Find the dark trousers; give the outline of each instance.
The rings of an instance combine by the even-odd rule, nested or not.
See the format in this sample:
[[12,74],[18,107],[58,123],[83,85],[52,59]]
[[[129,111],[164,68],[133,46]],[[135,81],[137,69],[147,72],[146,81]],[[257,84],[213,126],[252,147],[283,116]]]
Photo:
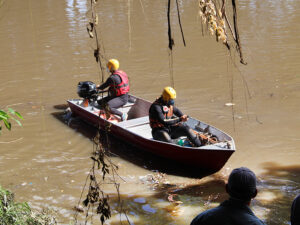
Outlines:
[[174,139],[178,138],[182,136],[187,136],[187,137],[191,143],[193,143],[196,147],[200,147],[201,146],[201,142],[199,139],[189,126],[185,124],[180,123],[179,125],[175,126],[171,126],[167,128],[157,128],[152,130],[152,135],[155,140],[158,140],[166,142],[173,143],[172,139]]
[[98,103],[101,107],[104,107],[106,103],[109,108],[110,113],[117,115],[121,117],[123,113],[116,109],[119,108],[126,104],[128,101],[128,94],[125,94],[120,96],[114,97],[110,96],[104,97],[105,98],[99,100]]

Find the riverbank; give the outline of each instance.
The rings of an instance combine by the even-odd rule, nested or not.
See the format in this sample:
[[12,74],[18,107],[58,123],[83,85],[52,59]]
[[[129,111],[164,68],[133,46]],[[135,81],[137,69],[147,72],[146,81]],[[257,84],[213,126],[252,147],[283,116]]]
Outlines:
[[40,212],[31,209],[28,203],[24,202],[20,203],[15,201],[13,193],[7,190],[0,186],[0,224],[5,225],[25,225],[29,224],[36,225],[49,224],[53,224],[51,225],[57,224],[54,215],[54,211],[48,209],[44,209]]

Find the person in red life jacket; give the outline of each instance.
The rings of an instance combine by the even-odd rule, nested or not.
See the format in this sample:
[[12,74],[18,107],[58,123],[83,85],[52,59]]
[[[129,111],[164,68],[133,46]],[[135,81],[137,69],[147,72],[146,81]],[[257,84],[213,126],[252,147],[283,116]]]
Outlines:
[[161,96],[152,103],[149,110],[149,115],[150,125],[152,129],[152,135],[155,140],[159,140],[161,141],[173,143],[173,140],[182,136],[186,136],[193,145],[197,147],[201,146],[201,142],[199,139],[189,126],[180,122],[184,122],[188,120],[188,116],[183,114],[179,109],[174,106],[174,99],[176,98],[176,94],[175,90],[171,87],[165,87],[163,91]]
[[118,108],[123,106],[124,105],[128,102],[128,93],[130,88],[129,86],[129,82],[127,74],[123,71],[119,70],[119,61],[115,59],[110,59],[107,64],[107,68],[111,74],[106,81],[102,84],[97,86],[97,90],[98,89],[102,90],[108,87],[108,96],[104,98],[99,101],[98,102],[99,105],[103,105],[105,102],[108,106],[111,113],[120,116],[121,120],[123,121],[127,119],[127,113],[123,113],[118,110]]

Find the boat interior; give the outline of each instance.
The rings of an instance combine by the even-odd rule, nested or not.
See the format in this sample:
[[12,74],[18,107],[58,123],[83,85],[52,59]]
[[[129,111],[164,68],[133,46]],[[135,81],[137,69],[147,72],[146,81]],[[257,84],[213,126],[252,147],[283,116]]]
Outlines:
[[[128,103],[127,103],[123,106],[117,109],[123,113],[127,113],[128,117],[126,121],[122,121],[118,120],[111,120],[112,123],[118,123],[118,127],[119,126],[130,131],[143,137],[148,139],[152,139],[151,128],[149,124],[149,119],[148,114],[151,103],[133,96],[130,96]],[[77,105],[88,111],[93,113],[94,114],[98,114],[100,109],[102,108],[98,105],[97,101],[90,101],[88,105],[89,106],[83,106],[84,104],[82,99],[76,99],[78,100],[74,100],[76,105]]]
[[[142,99],[134,97],[135,96],[130,96],[128,103],[118,109],[120,111],[123,113],[127,113],[128,117],[126,121],[120,121],[119,119],[111,122],[113,123],[117,123],[117,125],[135,134],[143,137],[147,139],[152,139],[151,128],[149,124],[149,119],[148,114],[151,103]],[[208,132],[213,134],[217,137],[220,142],[211,146],[212,150],[219,146],[222,150],[223,148],[229,149],[225,145],[229,142],[233,142],[231,137],[214,127],[192,118],[190,118],[186,123],[194,130],[200,132]],[[75,99],[77,100],[73,100],[77,106],[78,105],[87,111],[91,112],[91,113],[99,115],[100,108],[96,101],[91,101],[88,106],[83,106],[83,100]],[[210,146],[206,144],[205,149],[210,148]],[[232,149],[236,146],[231,146]]]
[[128,114],[128,117],[126,121],[120,121],[117,125],[128,130],[143,137],[148,139],[152,139],[151,128],[149,124],[149,118],[148,114],[151,103],[148,102],[138,98],[133,98],[132,96],[129,100],[129,102],[122,107],[117,110],[119,110],[124,113],[124,112]]

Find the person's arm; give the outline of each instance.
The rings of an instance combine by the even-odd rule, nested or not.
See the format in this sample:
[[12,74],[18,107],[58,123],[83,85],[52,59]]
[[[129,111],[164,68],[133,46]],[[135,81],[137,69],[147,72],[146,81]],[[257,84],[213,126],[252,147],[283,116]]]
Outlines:
[[177,107],[173,107],[173,111],[174,115],[176,115],[178,117],[182,117],[184,115]]
[[181,118],[181,121],[184,122],[188,120],[188,116],[182,113],[178,108],[174,107],[173,106],[173,111],[174,115],[175,115]]
[[113,81],[110,76],[104,83],[98,86],[97,85],[97,89],[98,89],[102,90],[106,88],[111,84],[112,84]]
[[169,126],[174,125],[182,120],[178,117],[170,119],[166,119],[165,120],[164,115],[161,109],[161,106],[157,105],[156,106],[155,104],[154,109],[157,113],[157,117],[158,121],[166,126]]
[[106,82],[102,84],[98,87],[97,88],[102,90],[106,88],[110,85],[115,84],[113,85],[117,85],[121,83],[121,80],[119,76],[117,75],[111,75],[106,81]]

